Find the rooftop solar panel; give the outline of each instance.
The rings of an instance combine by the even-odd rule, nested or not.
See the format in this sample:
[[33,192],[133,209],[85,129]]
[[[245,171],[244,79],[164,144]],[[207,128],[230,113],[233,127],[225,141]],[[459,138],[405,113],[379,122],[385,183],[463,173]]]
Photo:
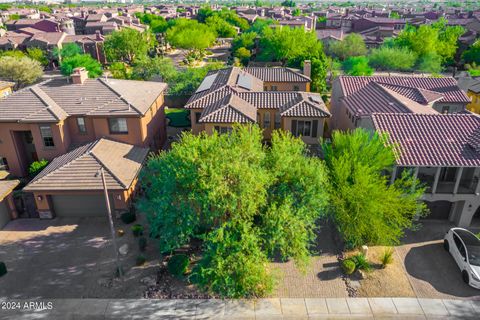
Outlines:
[[210,75],[206,76],[196,91],[196,93],[197,93],[210,89],[214,82],[216,78],[218,73],[217,73]]
[[237,81],[237,85],[248,90],[252,90],[252,86],[253,80],[251,76],[247,74],[239,74]]

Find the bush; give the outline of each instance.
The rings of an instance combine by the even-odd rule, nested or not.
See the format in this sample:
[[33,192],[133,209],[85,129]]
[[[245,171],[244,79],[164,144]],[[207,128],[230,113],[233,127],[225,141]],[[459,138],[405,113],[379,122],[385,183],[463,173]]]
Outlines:
[[360,253],[355,255],[350,258],[355,264],[356,269],[358,269],[366,271],[370,271],[372,268],[366,257],[363,253]]
[[177,276],[181,276],[185,274],[187,270],[187,268],[189,264],[189,258],[187,255],[183,254],[176,254],[178,255],[173,255],[169,260],[167,266],[169,272],[173,275]]
[[380,258],[381,263],[384,269],[387,266],[385,265],[391,264],[393,261],[393,254],[394,252],[392,248],[387,248],[382,254]]
[[350,259],[345,259],[344,261],[343,259],[342,265],[343,271],[348,275],[352,274],[355,270],[356,266],[354,261]]
[[6,274],[7,273],[7,269],[5,264],[4,262],[0,262],[0,277]]
[[128,224],[132,223],[136,220],[136,216],[135,212],[131,211],[127,212],[126,212],[121,215],[121,219],[123,223]]
[[143,234],[144,229],[142,225],[138,224],[136,224],[131,227],[132,232],[135,237],[142,236]]
[[139,250],[142,252],[144,252],[146,248],[147,244],[147,239],[144,237],[140,237],[138,242],[139,244]]
[[48,161],[44,159],[37,161],[35,161],[29,165],[29,174],[32,178],[36,176],[39,173],[48,165]]
[[141,254],[137,256],[136,261],[136,265],[139,266],[143,265],[146,261],[146,259],[144,255]]

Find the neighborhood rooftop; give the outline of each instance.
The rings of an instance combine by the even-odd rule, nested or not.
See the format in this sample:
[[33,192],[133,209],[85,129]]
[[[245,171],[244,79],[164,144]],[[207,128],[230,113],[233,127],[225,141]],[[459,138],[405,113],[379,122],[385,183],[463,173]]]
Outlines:
[[397,165],[402,166],[451,166],[480,167],[480,161],[480,130],[480,118],[474,114],[431,115],[409,114],[373,114],[372,117],[375,129],[381,132],[387,132],[391,142],[398,145],[399,149],[397,155]]
[[88,143],[54,159],[50,164],[27,185],[24,190],[30,191],[53,190],[100,190],[103,188],[100,177],[97,173],[103,167],[105,170],[106,181],[108,189],[115,190],[121,190],[129,188],[137,176],[148,153],[148,149],[114,141],[103,138],[92,142]]
[[82,84],[67,83],[66,79],[54,79],[20,90],[0,101],[0,122],[36,122],[40,121],[49,122],[56,122],[72,115],[92,115],[113,116],[144,115],[150,107],[152,101],[146,98],[153,95],[158,96],[166,89],[166,83],[110,79],[88,79]]

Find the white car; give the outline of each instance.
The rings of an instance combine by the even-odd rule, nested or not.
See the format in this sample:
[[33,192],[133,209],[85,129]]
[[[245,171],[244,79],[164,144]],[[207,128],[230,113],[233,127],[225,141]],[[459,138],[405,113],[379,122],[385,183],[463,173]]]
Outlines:
[[444,237],[444,248],[451,254],[458,265],[462,273],[462,277],[465,283],[475,288],[480,289],[480,239],[470,231],[462,228],[451,228]]

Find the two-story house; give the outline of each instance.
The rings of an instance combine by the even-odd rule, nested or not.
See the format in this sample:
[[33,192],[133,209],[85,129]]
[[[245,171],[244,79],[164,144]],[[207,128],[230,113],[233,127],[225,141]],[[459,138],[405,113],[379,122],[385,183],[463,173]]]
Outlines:
[[461,226],[468,226],[480,204],[480,156],[478,144],[480,128],[480,118],[466,111],[466,106],[470,101],[469,97],[459,88],[455,79],[450,78],[402,77],[374,77],[339,77],[334,83],[331,104],[333,129],[348,130],[360,127],[375,131],[388,133],[390,141],[398,147],[396,151],[396,164],[391,177],[392,182],[401,175],[404,170],[410,170],[426,188],[423,198],[430,210],[429,218],[450,220]]
[[187,103],[185,108],[191,110],[190,117],[194,134],[203,131],[211,133],[215,130],[219,132],[228,132],[234,123],[258,123],[263,130],[265,140],[270,139],[272,131],[280,128],[291,132],[296,136],[301,136],[304,141],[309,144],[318,144],[318,139],[323,136],[325,119],[331,116],[319,94],[309,92],[310,79],[305,75],[287,68],[248,68],[242,69],[233,67],[209,72],[194,94]]
[[[92,165],[91,170],[103,167],[122,187],[128,196],[117,199],[125,204],[129,202],[139,169],[137,165],[129,166],[130,160],[141,164],[144,159],[134,154],[144,155],[149,149],[156,150],[163,146],[166,136],[166,125],[163,102],[163,95],[166,88],[166,83],[108,79],[89,79],[86,71],[82,68],[77,68],[70,79],[60,78],[49,80],[33,86],[22,89],[0,100],[0,165],[14,176],[27,176],[30,163],[43,158],[60,166],[47,168],[43,171],[60,170],[65,176],[65,170],[73,170],[74,166],[68,166],[66,160],[80,156],[78,147],[92,144],[91,149],[104,156],[108,161],[102,161],[101,156],[95,157],[95,152],[89,152],[100,164]],[[82,189],[82,180],[87,179],[83,172],[77,169],[70,173],[78,184],[78,188],[69,189],[69,185],[56,181],[50,190],[42,177],[42,194],[35,195],[38,209],[45,208],[45,201],[51,206],[52,201],[50,196],[60,191],[68,192],[70,203],[82,204],[89,200],[79,197],[78,193],[85,194],[86,190]],[[123,167],[112,171],[108,169],[114,166],[118,163],[124,163]],[[34,192],[40,189],[34,189],[33,183],[25,189]],[[92,188],[97,200],[102,197]],[[53,175],[42,172],[40,176],[49,177]],[[126,176],[130,179],[128,184],[123,180]],[[123,149],[124,153],[114,152]],[[115,185],[117,193],[120,186]],[[101,184],[101,180],[95,179]]]

